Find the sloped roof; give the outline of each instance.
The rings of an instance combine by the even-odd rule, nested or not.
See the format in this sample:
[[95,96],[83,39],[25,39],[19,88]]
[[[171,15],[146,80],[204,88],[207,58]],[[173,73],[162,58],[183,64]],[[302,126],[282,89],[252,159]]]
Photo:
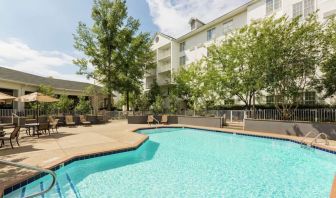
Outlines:
[[4,80],[25,84],[34,85],[38,86],[41,84],[48,85],[56,89],[65,89],[70,90],[81,91],[92,84],[88,83],[72,81],[66,80],[43,77],[23,72],[6,68],[2,67],[0,67],[0,80]]

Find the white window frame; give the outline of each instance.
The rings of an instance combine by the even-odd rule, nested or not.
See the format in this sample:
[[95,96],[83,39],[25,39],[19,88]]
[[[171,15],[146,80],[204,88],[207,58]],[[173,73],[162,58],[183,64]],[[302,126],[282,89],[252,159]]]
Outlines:
[[185,50],[186,43],[184,42],[186,41],[180,43],[180,47],[179,51],[182,52]]
[[223,33],[226,34],[227,34],[233,31],[234,30],[234,26],[233,19],[229,20],[223,23]]
[[182,66],[186,65],[186,56],[181,56],[179,60],[179,65]]
[[[213,39],[214,39],[215,33],[216,28],[215,27],[210,29],[207,31],[207,41],[209,41]],[[209,33],[211,33],[210,37],[209,34]]]
[[303,14],[303,1],[299,1],[301,2],[298,2],[292,5],[292,17],[295,18],[301,16],[302,18]]
[[[302,19],[308,16],[314,12],[316,11],[316,0],[302,0],[292,5],[292,17],[295,18],[301,16],[301,20]],[[295,11],[295,6],[297,6],[296,8],[297,10],[300,9],[301,13],[300,15],[299,14],[295,14],[296,10]],[[312,4],[308,4],[311,6],[307,7],[308,2],[309,2],[312,1]]]
[[266,15],[269,15],[277,11],[282,9],[282,0],[265,0],[266,8]]

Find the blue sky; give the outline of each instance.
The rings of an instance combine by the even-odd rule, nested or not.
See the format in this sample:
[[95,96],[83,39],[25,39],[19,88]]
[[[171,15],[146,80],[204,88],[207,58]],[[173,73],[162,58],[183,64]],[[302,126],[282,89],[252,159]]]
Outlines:
[[[73,35],[79,21],[91,24],[90,14],[91,15],[92,0],[0,0],[0,66],[2,66],[44,76],[51,76],[58,78],[87,81],[84,77],[76,75],[77,67],[72,64],[71,60],[78,55],[73,46]],[[240,5],[248,0],[211,0],[207,1],[193,0],[127,0],[128,11],[130,16],[141,20],[141,31],[151,32],[153,35],[157,30],[173,36],[178,36],[188,31],[188,20],[192,17],[197,17],[206,22],[211,20]]]

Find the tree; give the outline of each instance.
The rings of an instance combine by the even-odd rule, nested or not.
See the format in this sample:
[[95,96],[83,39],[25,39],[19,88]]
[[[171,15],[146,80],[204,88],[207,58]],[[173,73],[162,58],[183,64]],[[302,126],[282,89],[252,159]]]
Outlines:
[[69,98],[67,98],[69,97],[65,95],[61,95],[57,104],[58,109],[62,111],[63,113],[69,111],[71,109],[73,109],[74,102],[75,101]]
[[262,35],[259,33],[260,23],[256,22],[244,27],[228,36],[225,41],[218,45],[214,43],[208,50],[209,57],[205,59],[206,65],[211,68],[207,75],[211,75],[207,78],[213,90],[217,88],[216,92],[220,93],[221,99],[225,101],[226,98],[236,97],[245,104],[246,109],[250,109],[254,104],[254,99],[257,93],[264,87],[263,84],[263,49],[262,42],[260,42]]
[[323,27],[318,21],[316,14],[315,13],[302,21],[299,17],[291,20],[286,17],[281,17],[280,19],[274,20],[272,18],[264,20],[260,25],[259,30],[263,36],[263,41],[264,50],[262,55],[266,58],[263,63],[265,67],[265,72],[267,91],[276,97],[275,104],[276,108],[281,112],[284,119],[289,119],[292,115],[291,110],[297,108],[302,99],[303,92],[313,88],[313,82],[315,81],[317,72],[317,67],[322,60],[323,38]]
[[149,104],[151,105],[155,102],[156,96],[160,95],[161,93],[160,88],[156,80],[154,80],[150,87],[150,90],[148,92],[148,96]]
[[197,62],[190,65],[189,64],[187,68],[185,67],[181,67],[174,75],[174,79],[176,84],[176,88],[177,94],[181,99],[187,103],[187,105],[191,107],[194,111],[194,116],[196,113],[196,111],[198,111],[204,107],[205,98],[205,93],[210,93],[206,91],[207,89],[204,82],[204,74],[206,73],[205,69],[201,63]]
[[336,92],[336,17],[331,17],[333,18],[328,19],[327,23],[326,23],[324,39],[325,43],[324,51],[323,52],[325,60],[322,62],[321,67],[322,74],[320,87],[318,87],[321,92],[323,92],[324,97],[328,97],[333,96]]
[[86,100],[84,96],[80,96],[79,99],[79,103],[76,105],[75,110],[80,113],[82,114],[86,114],[90,113],[91,109],[91,105],[89,100]]
[[87,78],[93,78],[106,87],[108,95],[108,100],[107,109],[111,111],[112,105],[112,93],[114,89],[116,89],[119,84],[117,62],[119,57],[118,53],[125,48],[125,38],[127,32],[134,29],[134,19],[127,16],[127,9],[124,0],[116,0],[112,1],[108,0],[95,0],[94,3],[91,16],[93,21],[93,25],[90,29],[86,24],[79,22],[76,34],[74,34],[74,47],[83,53],[84,57],[75,59],[73,63],[79,66],[79,74],[87,75]]
[[139,95],[137,95],[137,96],[134,103],[134,109],[136,109],[142,111],[148,111],[150,106],[148,95],[149,94],[143,93]]
[[125,39],[124,43],[123,48],[118,51],[116,64],[118,69],[119,81],[120,84],[117,89],[120,93],[124,93],[126,97],[126,102],[127,110],[129,110],[129,94],[132,93],[135,95],[139,94],[140,92],[145,71],[154,67],[154,52],[151,50],[152,40],[149,33],[140,33],[136,36],[140,24],[138,20],[133,20],[131,27],[125,29]]
[[164,104],[163,99],[159,94],[158,97],[157,95],[154,103],[153,106],[153,112],[157,114],[163,113],[164,109],[163,106]]

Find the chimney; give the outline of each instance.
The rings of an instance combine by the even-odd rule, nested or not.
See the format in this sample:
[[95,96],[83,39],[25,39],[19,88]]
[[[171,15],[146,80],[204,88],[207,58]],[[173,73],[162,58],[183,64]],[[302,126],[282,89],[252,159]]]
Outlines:
[[191,31],[195,30],[199,28],[204,25],[204,23],[198,19],[196,18],[192,18],[189,20],[190,28],[191,26]]

